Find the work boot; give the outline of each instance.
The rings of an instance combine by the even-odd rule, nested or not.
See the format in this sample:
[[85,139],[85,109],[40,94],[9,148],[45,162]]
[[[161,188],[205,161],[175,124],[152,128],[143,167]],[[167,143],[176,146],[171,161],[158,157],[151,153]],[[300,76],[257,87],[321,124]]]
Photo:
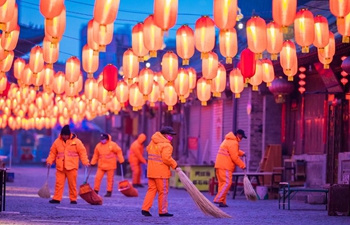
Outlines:
[[106,197],[111,197],[112,194],[111,191],[107,191],[107,193],[103,196]]
[[49,203],[54,204],[60,204],[60,201],[53,199],[49,201]]
[[77,204],[77,201],[71,201],[70,204]]
[[228,207],[228,205],[223,203],[219,203],[219,207]]
[[163,214],[159,214],[160,217],[171,217],[174,215],[169,213],[165,213]]
[[142,215],[147,216],[152,216],[149,211],[142,210],[142,212],[141,210]]
[[97,195],[99,191],[95,190],[94,190]]

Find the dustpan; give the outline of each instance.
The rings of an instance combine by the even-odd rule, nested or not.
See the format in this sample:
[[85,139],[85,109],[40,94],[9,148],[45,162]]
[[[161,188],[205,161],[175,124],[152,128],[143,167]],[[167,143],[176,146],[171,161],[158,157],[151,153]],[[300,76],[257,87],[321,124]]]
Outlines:
[[43,186],[39,189],[38,193],[39,197],[44,198],[50,198],[50,190],[48,184],[49,174],[50,166],[48,166],[47,175],[46,180]]
[[118,191],[125,195],[125,196],[130,197],[138,197],[138,193],[137,188],[136,190],[128,180],[124,180],[124,176],[123,169],[122,165],[120,165],[122,178],[122,181],[119,182],[118,187]]
[[92,168],[91,167],[87,176],[87,168],[85,168],[85,180],[83,184],[81,186],[80,184],[79,192],[79,196],[83,199],[88,203],[92,205],[102,205],[103,201],[102,197],[100,196],[92,189],[87,181],[91,172]]

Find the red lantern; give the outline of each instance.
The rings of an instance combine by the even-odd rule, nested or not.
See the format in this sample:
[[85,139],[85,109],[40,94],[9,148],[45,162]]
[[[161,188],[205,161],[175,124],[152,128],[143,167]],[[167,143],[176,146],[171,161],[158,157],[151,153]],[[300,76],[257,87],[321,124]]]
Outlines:
[[164,31],[168,30],[174,26],[176,22],[178,10],[178,0],[165,0],[167,1],[161,0],[155,0],[154,3],[154,16],[155,24],[159,27]]
[[6,2],[2,5],[0,7],[0,23],[1,29],[4,29],[5,23],[9,22],[13,18],[16,2],[15,0],[6,0]]
[[44,83],[43,83],[45,90],[51,92],[49,91],[53,91],[52,90],[54,78],[54,70],[50,67],[45,66],[43,70],[44,72]]
[[148,95],[152,92],[153,83],[154,79],[154,74],[152,70],[148,68],[145,68],[141,70],[139,76],[139,80],[138,84],[139,90],[143,95],[145,100],[147,100],[148,99]]
[[262,52],[266,49],[267,45],[267,41],[266,30],[267,32],[266,24],[265,20],[257,16],[255,16],[248,20],[246,29],[247,35],[248,48],[257,55],[257,59],[262,57]]
[[66,9],[64,6],[60,14],[52,19],[52,22],[45,21],[45,35],[48,39],[49,38],[47,35],[51,36],[52,38],[51,42],[56,43],[61,39],[66,27]]
[[78,94],[76,89],[75,86],[77,85],[70,85],[70,81],[69,83],[66,79],[65,84],[65,95],[68,97],[73,97],[77,95]]
[[105,89],[110,92],[114,91],[116,89],[118,81],[118,71],[117,67],[111,64],[108,64],[108,65],[104,67],[103,72],[103,85],[104,89]]
[[274,80],[269,88],[270,92],[275,96],[275,99],[276,103],[284,103],[285,101],[285,96],[290,94],[293,92],[294,88],[294,86],[292,82],[288,82],[284,79],[281,77],[278,78]]
[[237,12],[237,0],[233,0],[229,1],[225,0],[215,0],[214,3],[214,20],[217,27],[221,30],[226,30],[231,29],[235,26],[236,22]]
[[284,28],[284,32],[286,33],[287,29],[287,27],[293,23],[296,14],[297,6],[297,0],[273,0],[272,5],[272,12],[273,20],[278,24]]
[[183,59],[182,64],[183,65],[189,65],[189,60],[194,54],[195,47],[194,42],[194,33],[192,29],[187,25],[183,25],[177,30],[176,35],[176,50],[179,57]]
[[4,94],[3,93],[7,87],[7,76],[2,76],[0,79],[0,94]]
[[295,39],[296,43],[302,47],[302,53],[308,53],[309,51],[309,45],[311,45],[314,41],[315,37],[313,32],[309,32],[314,28],[314,18],[313,13],[306,9],[301,9],[296,15],[296,17],[294,21],[294,27]]
[[248,82],[250,77],[254,76],[256,68],[255,58],[255,54],[250,50],[247,48],[248,49],[244,49],[241,53],[240,67],[239,68],[241,72],[241,73],[246,80],[245,82]]
[[6,34],[16,29],[18,25],[18,6],[16,3],[15,6],[13,14],[12,19],[5,24],[5,30],[4,30]]
[[337,24],[344,24],[344,17],[348,15],[350,12],[350,2],[346,0],[330,0],[329,2],[330,10],[333,15],[337,17]]
[[271,55],[271,60],[277,60],[278,53],[282,50],[283,42],[283,34],[280,24],[279,26],[276,22],[272,21],[267,26],[267,50]]
[[118,11],[119,7],[120,0],[97,0],[96,2],[95,0],[94,11],[94,15],[93,13],[94,19],[95,21],[102,25],[105,25],[110,24],[114,22],[117,16]]
[[9,71],[10,71],[10,70],[12,66],[14,57],[14,53],[13,51],[9,51],[7,56],[4,60],[0,61],[0,71],[5,73]]
[[80,73],[80,61],[77,57],[73,56],[74,57],[71,57],[67,60],[65,65],[66,79],[70,84],[73,88],[74,87],[74,83],[78,81]]
[[64,0],[49,0],[51,1],[44,0],[40,0],[40,5],[39,3],[41,15],[42,14],[46,19],[52,19],[57,16],[59,16],[62,11],[64,7]]
[[145,19],[143,29],[143,39],[144,45],[150,52],[150,57],[157,57],[157,50],[159,50],[162,48],[163,42],[162,29],[155,25],[154,17],[152,14]]
[[16,48],[18,41],[19,37],[20,27],[17,25],[16,29],[2,36],[1,41],[1,45],[4,50],[8,51],[12,51]]
[[327,46],[325,46],[323,51],[319,49],[318,50],[318,58],[320,62],[324,64],[324,68],[327,69],[329,68],[329,65],[332,61],[333,57],[335,54],[335,40],[334,35],[330,30],[329,32],[329,42]]
[[296,50],[295,45],[292,41],[288,40],[283,43],[283,47],[281,52],[280,55],[280,63],[284,70],[291,70],[297,60]]
[[215,32],[214,21],[210,18],[207,16],[202,16],[201,18],[196,21],[195,30],[195,46],[198,51],[201,52],[201,58],[205,58],[209,55],[207,53],[213,50],[215,45]]
[[209,54],[208,52],[208,57],[202,59],[202,74],[205,79],[210,83],[212,79],[213,79],[216,77],[218,68],[218,57],[216,53],[212,52],[210,52]]
[[36,74],[38,75],[34,76],[33,75],[33,79],[32,84],[36,87],[34,88],[38,91],[40,86],[42,86],[44,81],[44,70],[43,70],[40,72]]
[[86,44],[83,48],[82,53],[83,68],[86,73],[88,78],[92,78],[94,73],[97,71],[99,64],[99,55],[94,53],[94,50],[92,49],[87,45]]
[[88,23],[87,32],[87,43],[89,47],[90,48],[94,50],[94,54],[98,55],[99,49],[99,45],[96,41],[95,43],[94,36],[94,30],[93,28],[94,20],[90,20]]
[[93,39],[98,45],[99,43],[99,50],[103,52],[107,51],[106,50],[106,46],[112,42],[113,37],[114,23],[107,24],[101,27],[99,23],[94,20],[93,23]]
[[26,64],[24,60],[21,58],[17,58],[14,62],[14,77],[19,81],[17,82],[21,83],[22,77],[22,71],[23,71]]
[[350,41],[350,13],[348,14],[347,14],[343,20],[345,21],[337,24],[338,32],[343,36],[342,41],[344,43],[349,43]]
[[43,57],[44,61],[52,67],[52,64],[56,63],[58,61],[59,51],[59,46],[58,42],[56,45],[52,44],[45,36],[43,43]]
[[162,62],[162,73],[165,79],[169,82],[173,82],[176,78],[178,74],[178,58],[176,54],[171,51],[168,51],[167,53],[163,55]]
[[40,46],[36,46],[31,49],[30,56],[29,64],[30,68],[32,71],[34,76],[38,73],[43,70],[44,66],[43,51],[43,50]]
[[320,48],[323,50],[324,47],[328,45],[329,41],[329,33],[328,22],[326,18],[323,16],[319,15],[315,17],[314,22],[314,36],[315,38],[313,44],[315,47]]
[[139,62],[143,62],[144,60],[144,56],[148,54],[149,50],[145,47],[144,42],[144,37],[143,31],[144,25],[143,23],[139,23],[135,25],[132,30],[132,49],[135,55],[138,56],[139,60]]
[[293,63],[295,64],[291,65],[291,69],[287,69],[283,68],[283,73],[288,77],[288,81],[293,81],[294,78],[293,78],[296,74],[298,71],[298,63],[296,59]]
[[232,64],[232,59],[237,53],[238,49],[237,38],[237,34],[235,28],[231,28],[227,30],[222,30],[220,31],[219,40],[220,52],[226,59],[226,63],[228,64]]

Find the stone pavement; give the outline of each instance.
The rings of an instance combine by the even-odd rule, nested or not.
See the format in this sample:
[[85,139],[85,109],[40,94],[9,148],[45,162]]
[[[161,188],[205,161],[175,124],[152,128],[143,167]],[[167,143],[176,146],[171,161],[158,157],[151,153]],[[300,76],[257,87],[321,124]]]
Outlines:
[[[271,225],[280,224],[291,225],[295,224],[310,225],[333,224],[339,225],[346,224],[350,224],[350,217],[332,217],[328,216],[324,205],[311,205],[298,201],[291,201],[291,210],[279,210],[277,200],[263,200],[255,202],[248,202],[243,196],[239,196],[236,200],[229,199],[228,202],[229,207],[222,209],[233,217],[231,219],[218,219],[205,216],[195,205],[186,191],[179,189],[169,189],[169,212],[174,213],[174,217],[166,218],[162,218],[158,217],[158,207],[156,199],[151,210],[153,217],[145,217],[141,215],[141,207],[146,190],[146,188],[139,188],[139,197],[133,198],[127,198],[116,190],[117,184],[121,179],[119,176],[115,177],[115,185],[113,194],[111,198],[104,198],[104,202],[102,206],[93,206],[88,204],[78,197],[78,205],[69,205],[67,185],[65,188],[65,193],[61,204],[49,204],[47,199],[38,198],[37,191],[44,184],[47,170],[43,167],[21,167],[15,167],[10,170],[16,173],[14,183],[8,183],[6,207],[6,212],[0,213],[0,224],[112,224],[182,224],[186,225],[195,224],[219,224],[262,225],[267,224]],[[51,169],[49,184],[52,195],[54,188],[55,177],[54,175],[55,169]],[[82,183],[84,178],[84,169],[79,169],[78,185]],[[106,183],[104,178],[100,192],[104,196],[106,188]],[[89,184],[93,185],[96,168],[93,168],[92,176],[89,180]],[[212,201],[214,196],[204,195]]]

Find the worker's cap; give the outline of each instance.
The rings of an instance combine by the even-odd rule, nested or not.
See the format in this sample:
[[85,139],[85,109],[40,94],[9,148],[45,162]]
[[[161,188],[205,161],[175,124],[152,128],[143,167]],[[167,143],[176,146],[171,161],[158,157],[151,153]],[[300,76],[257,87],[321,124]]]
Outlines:
[[247,137],[245,134],[244,130],[239,129],[239,130],[236,131],[236,136],[238,134],[242,135],[242,137],[246,139]]
[[176,135],[177,134],[172,127],[168,126],[165,126],[161,128],[160,133],[163,134],[167,134]]
[[104,133],[101,133],[100,138],[100,140],[108,140],[109,138],[108,134]]
[[71,133],[69,125],[67,125],[63,126],[63,128],[61,130],[61,135],[71,135]]

